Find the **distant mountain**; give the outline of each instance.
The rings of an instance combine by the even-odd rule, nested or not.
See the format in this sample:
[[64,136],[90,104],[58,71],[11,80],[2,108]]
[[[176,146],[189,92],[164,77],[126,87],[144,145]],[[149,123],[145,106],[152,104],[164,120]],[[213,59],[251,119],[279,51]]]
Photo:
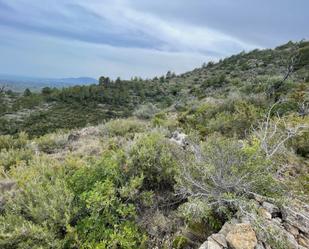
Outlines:
[[31,89],[32,90],[39,90],[44,87],[56,87],[58,88],[71,86],[76,85],[84,85],[95,84],[99,81],[98,80],[90,77],[64,78],[41,78],[21,76],[9,75],[1,75],[0,73],[0,84],[4,84],[8,86],[9,89],[16,91],[22,91],[27,88]]

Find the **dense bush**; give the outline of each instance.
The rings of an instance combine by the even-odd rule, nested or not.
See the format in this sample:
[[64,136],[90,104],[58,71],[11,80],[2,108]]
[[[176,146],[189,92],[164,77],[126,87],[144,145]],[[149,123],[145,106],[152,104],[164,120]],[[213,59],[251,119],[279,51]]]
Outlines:
[[117,120],[113,120],[106,123],[102,126],[102,131],[103,135],[114,136],[124,136],[137,133],[142,132],[146,129],[146,125],[145,122],[139,120],[133,119],[115,119]]
[[64,172],[62,168],[56,166],[58,162],[45,158],[40,158],[33,161],[30,165],[18,167],[11,171],[11,176],[17,180],[18,189],[7,201],[5,207],[5,213],[0,216],[0,225],[1,229],[0,236],[0,242],[1,248],[63,248],[66,240],[65,237],[75,210],[72,207],[73,195],[67,187],[64,178]]
[[137,138],[129,152],[129,171],[134,175],[143,174],[145,178],[144,183],[144,187],[150,189],[148,188],[161,189],[172,188],[174,183],[174,177],[176,170],[176,162],[173,155],[173,144],[166,138],[160,133],[156,132],[152,132],[152,133],[141,136]]
[[133,114],[137,117],[143,119],[149,119],[153,117],[159,110],[156,106],[151,103],[147,103],[149,104],[146,104],[139,106],[139,108],[135,110]]
[[29,148],[25,148],[27,149],[13,149],[7,150],[5,149],[0,151],[0,169],[4,170],[5,172],[10,170],[13,167],[23,165],[27,165],[29,161],[33,158],[33,154],[34,154],[33,150]]
[[254,193],[265,196],[275,197],[280,194],[281,189],[279,183],[273,178],[274,170],[271,166],[271,162],[266,160],[259,147],[258,141],[252,141],[251,145],[244,142],[240,143],[235,140],[217,137],[207,138],[207,142],[195,147],[193,153],[183,160],[181,172],[177,179],[178,193],[189,198],[190,202],[185,207],[196,215],[199,214],[203,217],[208,212],[209,208],[220,214],[221,213],[228,214],[239,207],[244,199],[249,199],[251,194]]
[[28,137],[26,133],[20,133],[17,138],[12,137],[14,136],[6,135],[0,136],[0,151],[3,149],[9,150],[10,149],[20,149],[25,147],[28,141]]
[[68,141],[68,135],[60,133],[52,133],[54,134],[50,134],[42,136],[41,137],[36,139],[35,141],[37,145],[39,150],[48,154],[53,153],[60,150],[64,149]]
[[78,210],[78,218],[76,221],[76,235],[84,248],[137,248],[145,242],[146,238],[139,230],[135,222],[136,210],[133,201],[143,180],[139,175],[131,179],[122,172],[123,164],[123,157],[121,152],[118,153],[110,152],[100,160],[90,167],[85,167],[78,170],[68,179],[70,187],[76,197],[76,207]]

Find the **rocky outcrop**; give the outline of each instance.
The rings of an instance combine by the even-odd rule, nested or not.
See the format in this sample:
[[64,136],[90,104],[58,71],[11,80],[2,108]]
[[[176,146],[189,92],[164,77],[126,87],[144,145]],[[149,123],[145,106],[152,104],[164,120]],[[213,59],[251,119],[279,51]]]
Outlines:
[[208,237],[208,239],[201,245],[200,249],[269,249],[274,248],[274,243],[278,243],[288,249],[302,249],[309,248],[309,208],[307,205],[295,202],[293,206],[280,208],[274,204],[261,199],[256,199],[255,202],[260,224],[256,226],[257,216],[252,214],[251,216],[237,214],[237,220],[235,217],[230,221],[225,223],[219,232]]
[[183,133],[176,131],[172,133],[172,137],[170,138],[170,142],[171,141],[179,145],[184,148],[186,148],[189,144],[187,140],[187,135]]
[[236,224],[232,226],[226,237],[226,241],[227,241],[229,246],[233,249],[254,249],[257,244],[257,240],[255,232],[252,228],[250,224],[246,224],[242,223],[240,224]]

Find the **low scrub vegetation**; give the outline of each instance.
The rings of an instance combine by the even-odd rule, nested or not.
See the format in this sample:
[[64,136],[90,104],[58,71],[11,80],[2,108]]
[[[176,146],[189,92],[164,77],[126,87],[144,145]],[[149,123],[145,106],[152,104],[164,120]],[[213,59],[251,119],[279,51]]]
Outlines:
[[[179,76],[172,74],[155,79],[110,82],[108,78],[103,77],[98,85],[74,87],[63,89],[46,89],[40,94],[11,95],[16,117],[7,116],[10,106],[1,109],[3,116],[0,120],[5,125],[0,127],[0,200],[0,248],[9,249],[48,248],[53,249],[98,248],[175,248],[179,249],[196,248],[212,233],[218,231],[224,223],[240,212],[250,212],[253,196],[270,199],[277,203],[288,203],[294,200],[308,200],[309,167],[308,162],[308,89],[306,61],[302,60],[295,73],[282,83],[282,73],[279,67],[286,64],[276,59],[281,55],[286,59],[290,44],[274,50],[254,51],[233,56],[217,63],[211,63],[193,71]],[[48,105],[27,115],[20,111],[25,108],[35,108],[44,103]],[[76,128],[91,125],[81,130]]]

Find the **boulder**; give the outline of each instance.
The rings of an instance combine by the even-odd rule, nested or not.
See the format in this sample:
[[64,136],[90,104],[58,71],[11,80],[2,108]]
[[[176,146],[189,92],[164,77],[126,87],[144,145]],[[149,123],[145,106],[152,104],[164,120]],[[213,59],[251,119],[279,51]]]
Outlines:
[[257,244],[257,240],[255,232],[252,228],[250,224],[239,223],[241,224],[236,224],[232,226],[231,230],[228,233],[226,237],[229,246],[233,249],[254,249]]
[[224,235],[225,238],[229,232],[232,228],[233,225],[229,223],[226,222],[222,227],[220,231],[218,232],[223,235]]
[[271,203],[264,201],[262,205],[264,209],[268,212],[273,216],[275,216],[275,215],[280,213],[280,211],[278,207]]
[[295,227],[287,223],[285,223],[284,226],[287,231],[287,232],[291,233],[294,237],[297,237],[298,236],[299,232],[298,228]]
[[298,210],[287,207],[286,206],[283,210],[282,215],[283,213],[283,221],[297,228],[301,231],[306,234],[309,234],[309,213],[302,210]]
[[187,135],[183,133],[181,133],[177,131],[176,131],[172,133],[172,137],[170,138],[170,142],[171,141],[183,147],[184,148],[186,148],[189,144],[187,140]]
[[264,245],[262,245],[264,244],[260,242],[256,245],[255,249],[265,249]]
[[224,248],[227,248],[227,242],[225,236],[223,234],[217,233],[218,234],[213,234],[209,237]]
[[204,242],[199,248],[200,249],[223,249],[223,247],[219,245],[219,244],[212,240],[208,240]]
[[302,234],[301,233],[298,237],[298,241],[299,245],[305,247],[305,248],[309,248],[309,238],[307,237]]
[[264,218],[268,220],[270,220],[272,217],[271,213],[269,212],[264,208],[259,208],[258,211],[259,215],[260,215]]

